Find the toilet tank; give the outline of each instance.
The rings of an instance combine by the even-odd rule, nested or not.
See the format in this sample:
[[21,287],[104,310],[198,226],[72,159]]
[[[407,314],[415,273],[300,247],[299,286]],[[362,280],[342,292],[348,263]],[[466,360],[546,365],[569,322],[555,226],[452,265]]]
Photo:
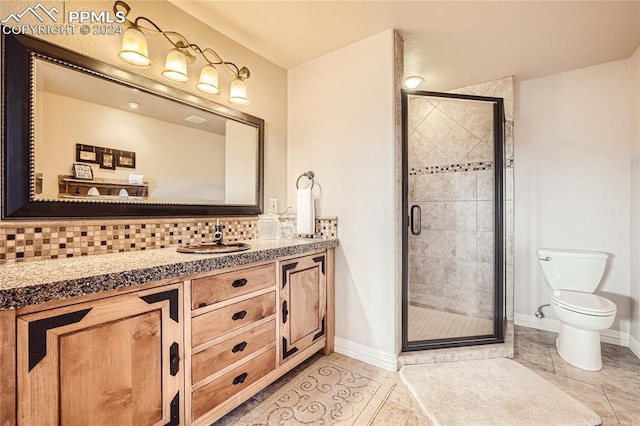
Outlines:
[[538,249],[538,255],[539,261],[548,284],[553,290],[567,290],[591,293],[595,291],[601,280],[604,273],[608,256],[606,253],[595,251],[556,249]]

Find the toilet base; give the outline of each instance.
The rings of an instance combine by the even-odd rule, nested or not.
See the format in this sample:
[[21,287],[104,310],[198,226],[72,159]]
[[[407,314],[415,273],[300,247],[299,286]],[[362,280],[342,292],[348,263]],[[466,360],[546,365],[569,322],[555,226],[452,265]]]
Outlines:
[[559,355],[568,363],[578,368],[590,371],[598,371],[602,369],[600,335],[600,331],[587,330],[579,329],[561,322],[560,323],[559,337],[556,340],[556,347]]

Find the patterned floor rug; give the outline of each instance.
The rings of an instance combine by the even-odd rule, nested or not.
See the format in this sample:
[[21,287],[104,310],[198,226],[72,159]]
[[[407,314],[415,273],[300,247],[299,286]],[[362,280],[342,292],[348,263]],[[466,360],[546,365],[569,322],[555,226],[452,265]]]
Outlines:
[[404,366],[400,373],[402,378],[419,402],[425,412],[435,425],[454,425],[458,426],[473,425],[599,425],[602,421],[597,414],[533,372],[514,361],[507,359],[491,359],[485,360],[453,362],[427,365]]
[[366,425],[373,419],[395,386],[394,382],[383,375],[364,370],[334,357],[323,357],[307,368],[239,421],[237,425]]

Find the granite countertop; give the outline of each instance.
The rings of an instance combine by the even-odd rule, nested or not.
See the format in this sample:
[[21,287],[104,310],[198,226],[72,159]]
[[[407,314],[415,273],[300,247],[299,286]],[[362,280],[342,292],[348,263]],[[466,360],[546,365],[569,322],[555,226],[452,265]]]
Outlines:
[[12,309],[104,291],[127,287],[139,284],[180,277],[225,268],[336,247],[338,243],[338,239],[294,239],[290,240],[256,240],[246,241],[252,246],[248,251],[224,254],[186,254],[176,252],[176,247],[168,248],[96,255],[0,265],[0,310]]

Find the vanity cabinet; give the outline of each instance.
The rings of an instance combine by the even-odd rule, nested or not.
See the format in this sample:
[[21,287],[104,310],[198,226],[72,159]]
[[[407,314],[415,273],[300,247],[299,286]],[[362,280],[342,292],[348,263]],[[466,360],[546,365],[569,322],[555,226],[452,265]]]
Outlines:
[[210,424],[210,416],[218,416],[222,412],[218,407],[226,401],[249,388],[260,379],[276,369],[276,262],[271,262],[257,266],[240,268],[229,271],[219,271],[209,276],[191,280],[191,320],[190,349],[191,375],[189,385],[191,389],[191,407],[187,413],[189,420]]
[[180,390],[183,386],[181,354],[183,338],[182,283],[157,288],[21,315],[16,318],[17,338],[18,425],[50,424],[73,425],[108,424],[129,425],[180,425]]
[[333,247],[282,257],[122,288],[0,312],[0,416],[3,425],[33,425],[48,424],[71,425],[114,424],[123,425],[210,425],[318,351],[333,352]]
[[187,385],[192,396],[187,412],[187,422],[199,425],[209,425],[317,351],[324,349],[327,354],[333,351],[333,334],[327,335],[328,327],[333,327],[333,318],[328,318],[327,313],[332,311],[333,294],[328,288],[333,288],[333,277],[328,279],[329,267],[333,265],[333,249],[307,255],[290,257],[259,265],[220,272],[191,281],[192,311],[190,343],[187,347],[191,350],[190,363],[191,379]]
[[280,263],[281,281],[279,304],[281,311],[280,331],[281,335],[280,363],[284,363],[325,336],[326,328],[327,295],[326,264],[326,255],[322,253],[288,260]]

